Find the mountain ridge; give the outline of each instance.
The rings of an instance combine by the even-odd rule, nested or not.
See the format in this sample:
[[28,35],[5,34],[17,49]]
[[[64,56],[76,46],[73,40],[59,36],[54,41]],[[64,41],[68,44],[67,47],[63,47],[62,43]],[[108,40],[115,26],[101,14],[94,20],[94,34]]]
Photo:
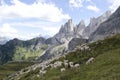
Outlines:
[[120,33],[120,26],[119,28],[120,22],[120,6],[106,21],[100,24],[96,31],[91,34],[90,37],[90,41],[95,41],[103,39],[110,36],[114,35],[118,33]]

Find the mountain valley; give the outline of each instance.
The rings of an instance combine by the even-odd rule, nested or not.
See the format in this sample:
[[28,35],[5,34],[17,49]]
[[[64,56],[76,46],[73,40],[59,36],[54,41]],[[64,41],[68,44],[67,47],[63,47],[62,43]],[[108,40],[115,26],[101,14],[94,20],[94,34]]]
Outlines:
[[120,33],[120,6],[115,12],[111,13],[111,11],[107,11],[102,15],[96,18],[91,18],[88,26],[85,25],[85,22],[86,21],[82,20],[75,26],[71,18],[63,25],[61,25],[59,32],[52,37],[46,39],[46,38],[42,37],[38,37],[28,40],[25,41],[17,39],[17,38],[4,42],[0,45],[0,80],[91,80],[119,80],[120,78],[120,68],[119,70],[120,64]]

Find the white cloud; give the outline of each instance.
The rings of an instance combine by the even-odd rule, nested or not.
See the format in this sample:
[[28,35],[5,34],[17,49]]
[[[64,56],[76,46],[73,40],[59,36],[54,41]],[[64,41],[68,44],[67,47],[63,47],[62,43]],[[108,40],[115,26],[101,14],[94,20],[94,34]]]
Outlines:
[[51,35],[54,36],[54,34],[58,32],[60,27],[45,27],[41,28],[44,29],[42,30],[48,33],[47,35]]
[[115,11],[120,5],[120,0],[108,0],[108,1],[111,5],[108,7],[113,11]]
[[9,25],[11,24],[5,23],[4,23],[0,29],[0,36],[12,38],[15,37],[16,34],[18,34],[18,31],[14,28]]
[[5,18],[3,17],[10,18],[19,18],[17,17],[22,18],[35,18],[45,20],[54,22],[58,22],[64,20],[64,19],[68,19],[71,17],[67,14],[63,14],[63,13],[62,9],[59,8],[54,5],[55,4],[49,3],[51,4],[47,3],[46,3],[40,0],[39,2],[39,0],[30,5],[24,3],[18,0],[11,0],[11,3],[14,5],[9,5],[7,4],[2,0],[2,5],[0,7],[0,17]]
[[[21,23],[23,22],[19,22],[15,23],[17,22],[9,23],[13,26],[24,26],[30,28],[36,28],[42,31],[40,32],[42,35],[42,36],[46,35],[53,36],[58,32],[60,27],[62,23],[56,23],[58,24],[54,23],[56,24],[47,22],[43,22],[37,21],[39,22],[35,21],[37,22],[25,22]],[[46,23],[46,24],[45,25],[45,23]],[[44,33],[45,33],[45,34],[44,35]]]
[[11,39],[16,38],[18,38],[24,40],[30,39],[36,37],[40,35],[39,33],[24,33],[20,32],[16,29],[11,26],[10,24],[6,23],[4,23],[0,29],[0,36],[2,37],[6,37]]
[[4,25],[0,28],[0,32],[5,33],[9,33],[13,34],[18,32],[15,28],[11,27],[8,23],[7,23],[3,24]]
[[94,11],[95,12],[99,12],[101,10],[96,6],[89,5],[88,7],[87,5],[87,9],[90,10]]
[[85,0],[88,2],[92,2],[92,0]]
[[71,7],[76,7],[74,8],[78,7],[77,8],[83,7],[83,1],[85,0],[69,0],[69,3]]

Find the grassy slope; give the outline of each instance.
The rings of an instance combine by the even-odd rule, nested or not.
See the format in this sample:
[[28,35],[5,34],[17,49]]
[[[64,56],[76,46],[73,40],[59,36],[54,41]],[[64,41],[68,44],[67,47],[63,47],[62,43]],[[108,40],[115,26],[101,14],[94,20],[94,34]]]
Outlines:
[[15,62],[8,62],[7,64],[1,65],[0,66],[0,80],[2,80],[2,79],[7,77],[8,75],[20,70],[21,70],[21,69],[34,64],[33,62],[21,62],[23,63]]
[[[91,47],[92,51],[90,52],[88,51],[87,53],[83,53],[78,50],[76,52],[72,52],[67,55],[66,59],[68,59],[70,61],[74,61],[76,63],[81,63],[81,64],[80,68],[76,69],[77,70],[68,68],[65,72],[61,73],[59,68],[57,69],[52,69],[48,70],[47,74],[45,75],[43,76],[45,77],[39,78],[41,77],[37,78],[36,76],[39,72],[39,69],[35,70],[37,71],[31,72],[22,76],[20,80],[119,80],[120,78],[120,68],[119,70],[120,64],[120,34],[117,35],[110,38],[104,39],[106,40],[96,42],[89,45]],[[85,65],[85,62],[91,57],[95,57],[95,62],[88,65]],[[63,60],[63,58],[59,59],[62,60]]]
[[40,56],[47,47],[48,46],[44,44],[44,45],[41,46],[41,49],[37,50],[32,49],[24,47],[17,47],[15,48],[15,52],[13,58],[14,61],[19,60],[34,60],[40,57]]
[[44,50],[43,49],[37,50],[39,51],[32,50],[22,47],[18,47],[17,46],[16,51],[14,55],[13,60],[29,60],[30,58],[33,59],[37,58],[41,55]]

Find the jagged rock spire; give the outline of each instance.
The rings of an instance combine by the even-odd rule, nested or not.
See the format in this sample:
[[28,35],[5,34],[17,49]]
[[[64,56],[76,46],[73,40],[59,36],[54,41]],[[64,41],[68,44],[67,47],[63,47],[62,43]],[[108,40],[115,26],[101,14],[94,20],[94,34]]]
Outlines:
[[66,33],[64,34],[68,33],[66,34],[73,32],[74,30],[74,25],[71,18],[70,20],[69,18],[68,22],[67,22],[63,25],[62,25],[60,30],[59,33]]
[[81,20],[79,24],[75,27],[75,32],[74,30],[75,35],[82,35],[82,33],[85,28],[85,24],[84,20]]

